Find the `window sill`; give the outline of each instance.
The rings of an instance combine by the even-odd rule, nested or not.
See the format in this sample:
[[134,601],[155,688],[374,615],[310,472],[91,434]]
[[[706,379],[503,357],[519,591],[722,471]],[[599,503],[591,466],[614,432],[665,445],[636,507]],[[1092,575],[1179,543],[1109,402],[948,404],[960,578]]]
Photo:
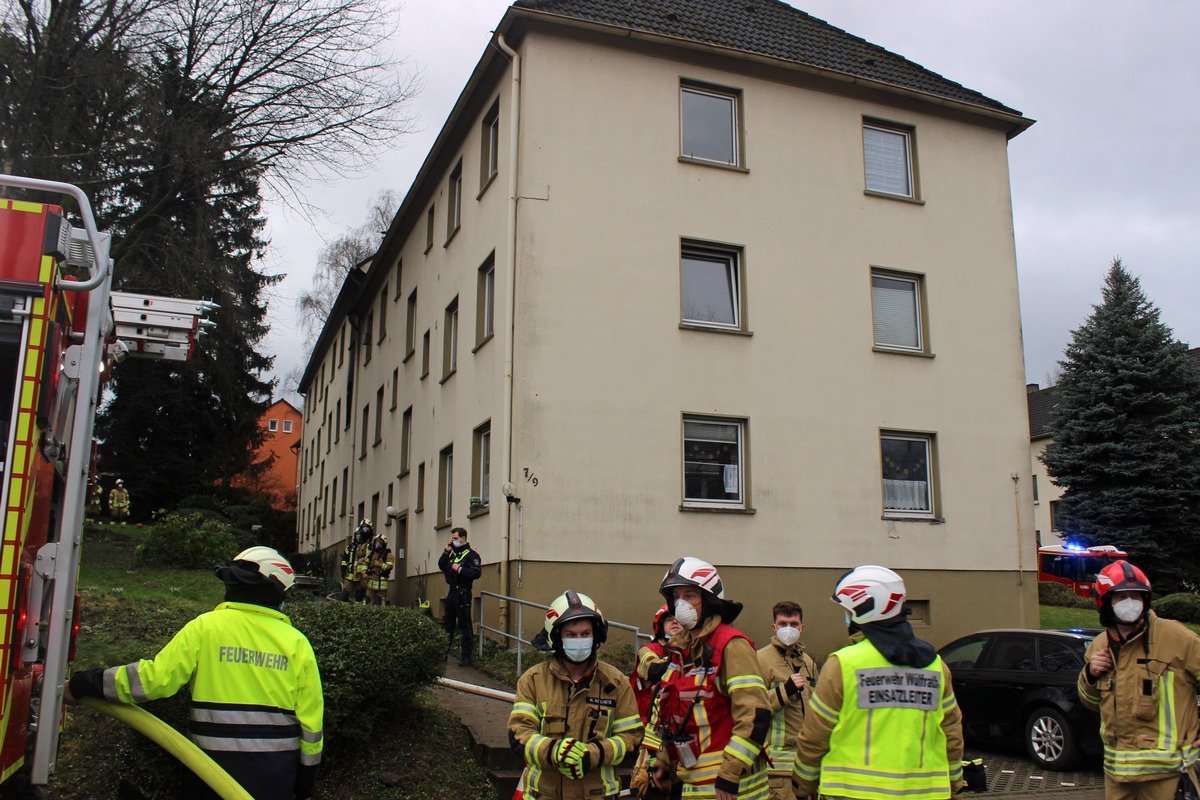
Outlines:
[[927,351],[919,351],[896,348],[889,347],[876,344],[872,347],[873,352],[915,357],[931,359],[935,358],[935,354]]
[[422,373],[419,377],[419,380],[425,380],[428,376],[429,374],[427,369],[426,371]]
[[494,337],[494,334],[489,333],[475,345],[471,351],[472,354],[476,353]]
[[452,520],[446,520],[439,523],[434,526],[434,530],[442,530],[448,528],[452,526],[453,522]]
[[443,244],[443,248],[448,247],[457,234],[461,228],[461,225],[457,225],[449,232],[445,241]]
[[443,385],[451,378],[456,374],[457,369],[453,369],[446,373],[443,378],[439,380],[439,385]]
[[713,333],[726,334],[749,337],[754,336],[753,331],[741,329],[718,327],[689,322],[679,322],[679,328],[683,330],[692,330]]
[[932,524],[945,524],[945,518],[933,516],[915,516],[891,514],[884,513],[881,517],[882,520],[896,522],[906,522]]
[[868,189],[864,189],[864,195],[903,202],[921,206],[925,205],[925,201],[921,199]]
[[427,241],[426,245],[423,252],[424,255],[428,255],[431,250],[433,246],[432,241]]
[[680,155],[677,160],[681,163],[692,164],[696,165],[716,168],[745,174],[749,174],[750,169],[737,165],[712,161]]
[[401,364],[407,364],[409,360],[411,360],[415,353],[415,348],[409,349],[403,358]]
[[372,448],[376,448],[377,447],[382,443],[382,439],[380,438],[381,439],[376,439],[372,444]]
[[402,479],[406,477],[409,473],[411,469],[404,468],[396,475],[397,479]]
[[474,519],[488,514],[491,506],[485,505],[474,511],[469,512],[466,519]]
[[491,173],[481,187],[475,199],[479,201],[495,180],[499,172],[497,171]]
[[413,513],[415,514],[419,513],[423,513],[423,507],[417,507],[413,509]]
[[702,512],[715,513],[742,514],[751,515],[756,514],[756,509],[749,507],[706,506],[681,504],[678,511],[685,512]]

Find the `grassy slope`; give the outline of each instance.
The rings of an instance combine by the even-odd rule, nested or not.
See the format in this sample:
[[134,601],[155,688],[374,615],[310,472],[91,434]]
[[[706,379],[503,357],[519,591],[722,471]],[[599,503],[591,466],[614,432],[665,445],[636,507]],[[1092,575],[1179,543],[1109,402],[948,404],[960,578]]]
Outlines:
[[[1049,606],[1040,606],[1040,623],[1042,628],[1081,628],[1095,630],[1100,628],[1097,612],[1093,609],[1072,608]],[[1200,625],[1184,623],[1187,627],[1200,634]]]
[[[82,607],[76,669],[125,663],[153,655],[186,621],[212,608],[223,599],[222,585],[210,572],[134,567],[133,550],[146,529],[126,528],[87,531],[79,580]],[[458,720],[438,706],[431,695],[422,695],[416,708],[378,736],[371,749],[326,757],[317,795],[323,798],[377,800],[458,800],[495,800],[496,793],[472,755],[469,738]],[[178,769],[171,759],[118,723],[89,709],[71,708],[62,740],[58,771],[45,795],[52,800],[115,797],[119,780],[129,780],[149,797],[174,797]],[[179,724],[185,720],[185,703],[180,699],[147,704],[149,711]]]

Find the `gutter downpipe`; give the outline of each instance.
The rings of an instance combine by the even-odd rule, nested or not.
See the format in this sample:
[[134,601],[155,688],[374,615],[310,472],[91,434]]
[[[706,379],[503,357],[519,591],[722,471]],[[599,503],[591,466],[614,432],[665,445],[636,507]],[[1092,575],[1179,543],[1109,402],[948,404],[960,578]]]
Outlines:
[[[513,369],[514,353],[515,273],[516,269],[517,233],[518,174],[520,116],[521,60],[519,54],[506,43],[503,33],[497,31],[495,40],[497,46],[511,61],[511,91],[508,159],[508,203],[507,222],[509,235],[506,244],[505,306],[507,333],[505,340],[503,404],[502,416],[505,426],[500,463],[504,466],[506,483],[512,482],[513,469],[512,464],[514,385]],[[506,503],[501,528],[500,594],[511,597],[510,549],[511,533],[511,504]],[[509,611],[507,600],[501,600],[498,609],[498,628],[507,631]]]

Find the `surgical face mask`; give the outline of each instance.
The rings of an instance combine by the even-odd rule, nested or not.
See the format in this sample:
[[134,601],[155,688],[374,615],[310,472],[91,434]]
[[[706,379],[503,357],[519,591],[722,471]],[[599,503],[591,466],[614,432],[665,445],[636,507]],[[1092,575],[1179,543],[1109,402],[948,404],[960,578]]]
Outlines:
[[852,622],[851,616],[849,612],[845,612],[845,623],[848,628]]
[[466,546],[466,542],[457,539],[453,539],[451,543],[453,548],[460,549]]
[[686,600],[680,598],[675,600],[675,609],[674,616],[677,622],[688,630],[694,629],[698,621],[698,615],[694,606]]
[[564,639],[562,642],[564,655],[570,660],[577,663],[581,663],[587,661],[590,657],[592,653],[593,639],[590,637],[586,638],[578,638]]
[[777,638],[785,647],[789,647],[794,644],[799,640],[800,632],[798,628],[787,626],[776,629],[775,633]]
[[1114,615],[1118,621],[1125,623],[1135,623],[1142,615],[1145,607],[1142,599],[1134,597],[1117,599],[1112,603],[1112,607]]

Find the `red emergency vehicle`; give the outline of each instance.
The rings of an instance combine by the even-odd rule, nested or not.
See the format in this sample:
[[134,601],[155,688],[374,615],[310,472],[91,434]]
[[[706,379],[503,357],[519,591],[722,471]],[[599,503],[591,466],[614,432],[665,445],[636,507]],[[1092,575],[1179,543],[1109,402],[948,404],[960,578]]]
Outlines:
[[1076,594],[1089,599],[1096,574],[1109,564],[1115,561],[1129,558],[1128,554],[1114,546],[1106,545],[1086,547],[1069,544],[1039,547],[1039,581],[1057,582],[1069,586]]
[[72,227],[59,206],[0,197],[0,437],[0,506],[4,515],[0,565],[0,782],[12,778],[30,757],[29,776],[34,784],[45,783],[54,768],[61,720],[63,687],[78,625],[76,585],[79,549],[89,481],[93,467],[93,426],[102,388],[113,364],[128,356],[186,359],[194,347],[208,303],[111,293],[110,238],[97,230],[88,199],[79,188],[66,184],[0,175],[0,187],[39,190],[73,197],[84,227]]

